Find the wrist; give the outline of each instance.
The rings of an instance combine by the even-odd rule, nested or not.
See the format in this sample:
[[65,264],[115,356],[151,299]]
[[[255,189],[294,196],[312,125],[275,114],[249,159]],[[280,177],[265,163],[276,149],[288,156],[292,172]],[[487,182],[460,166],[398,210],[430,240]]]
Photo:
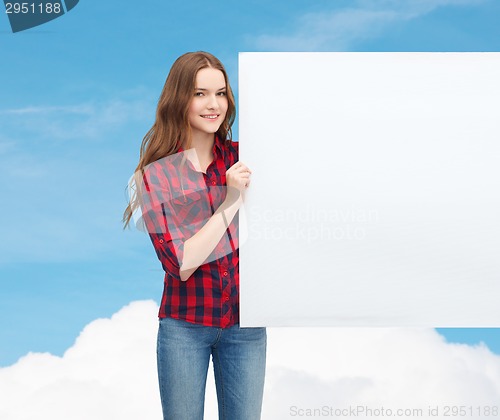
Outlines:
[[227,189],[226,196],[224,201],[227,206],[230,206],[234,204],[241,204],[242,200],[242,192],[236,188],[232,187],[227,187]]

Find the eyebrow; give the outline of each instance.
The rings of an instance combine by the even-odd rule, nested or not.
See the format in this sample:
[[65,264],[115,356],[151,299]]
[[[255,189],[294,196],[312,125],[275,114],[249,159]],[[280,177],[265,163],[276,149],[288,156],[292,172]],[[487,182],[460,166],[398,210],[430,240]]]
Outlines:
[[[204,91],[208,91],[208,89],[204,88],[195,88],[195,90]],[[228,88],[224,87],[222,88],[220,88],[216,91],[220,91],[225,90]]]

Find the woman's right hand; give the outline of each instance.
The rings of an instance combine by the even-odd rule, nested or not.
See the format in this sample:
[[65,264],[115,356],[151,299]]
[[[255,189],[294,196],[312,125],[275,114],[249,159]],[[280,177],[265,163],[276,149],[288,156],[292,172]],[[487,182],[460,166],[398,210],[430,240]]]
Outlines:
[[248,187],[250,183],[251,170],[244,164],[239,161],[232,165],[226,172],[227,198],[231,203],[239,199],[239,198],[243,198],[243,193]]
[[250,178],[251,172],[249,168],[244,164],[239,161],[232,165],[226,172],[226,185],[229,187],[236,188],[241,192],[245,190],[249,186],[250,182]]

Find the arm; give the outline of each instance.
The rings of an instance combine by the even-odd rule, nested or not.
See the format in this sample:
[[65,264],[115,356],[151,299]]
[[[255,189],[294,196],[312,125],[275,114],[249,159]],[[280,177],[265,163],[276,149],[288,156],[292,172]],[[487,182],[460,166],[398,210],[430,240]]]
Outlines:
[[243,193],[250,183],[250,177],[251,171],[242,162],[237,162],[226,171],[226,183],[228,188],[225,200],[203,227],[194,235],[184,242],[182,262],[180,269],[180,277],[182,281],[186,281],[192,274],[205,260],[215,248],[239,209],[243,201]]
[[143,221],[164,270],[178,280],[186,281],[199,266],[204,263],[207,258],[214,250],[230,225],[243,201],[242,193],[248,186],[250,182],[250,171],[244,164],[237,162],[226,171],[227,194],[224,202],[198,231],[187,240],[175,222],[171,222],[174,211],[170,206],[170,192],[162,186],[169,184],[168,179],[164,179],[164,175],[161,166],[151,166],[144,177],[144,182],[142,198]]

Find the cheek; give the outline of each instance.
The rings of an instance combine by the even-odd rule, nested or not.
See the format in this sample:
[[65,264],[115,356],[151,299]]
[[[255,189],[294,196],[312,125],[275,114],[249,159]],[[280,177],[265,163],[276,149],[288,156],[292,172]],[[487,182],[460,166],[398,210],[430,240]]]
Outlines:
[[188,114],[189,112],[189,117],[193,117],[198,115],[199,113],[199,105],[196,101],[192,100],[189,106]]
[[223,112],[226,113],[228,109],[228,102],[227,98],[221,102],[220,107]]

